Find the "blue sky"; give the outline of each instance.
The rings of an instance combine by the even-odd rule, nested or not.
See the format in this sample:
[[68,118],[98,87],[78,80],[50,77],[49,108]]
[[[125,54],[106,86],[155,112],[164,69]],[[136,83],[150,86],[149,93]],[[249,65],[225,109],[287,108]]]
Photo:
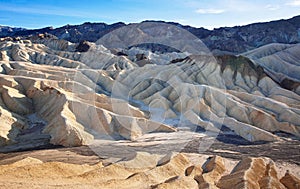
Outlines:
[[211,29],[224,26],[228,26],[243,25],[255,22],[259,22],[290,18],[300,14],[300,0],[254,0],[250,1],[246,0],[85,0],[43,0],[0,0],[0,25],[5,25],[30,28],[37,28],[49,26],[59,27],[66,24],[80,24],[87,21],[92,22],[101,22],[112,23],[121,21],[126,23],[137,22],[144,20],[161,20],[178,22],[182,24]]

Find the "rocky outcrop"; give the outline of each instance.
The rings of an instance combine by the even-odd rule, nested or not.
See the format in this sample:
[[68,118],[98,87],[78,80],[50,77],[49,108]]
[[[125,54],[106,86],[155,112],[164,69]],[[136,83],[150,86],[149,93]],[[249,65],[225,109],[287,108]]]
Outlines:
[[217,185],[217,186],[221,187],[225,189],[226,188],[260,188],[260,186],[259,182],[263,177],[265,173],[266,169],[266,164],[264,160],[260,158],[244,158],[234,169],[230,174],[221,178]]
[[199,188],[216,188],[216,184],[222,176],[226,170],[225,167],[223,158],[222,158],[218,156],[214,156],[206,162],[203,166],[203,173],[202,175],[198,175],[195,179],[199,184]]
[[291,189],[295,189],[299,188],[300,184],[300,179],[294,176],[293,174],[289,173],[289,171],[287,171],[284,177],[280,179],[280,181],[286,188]]
[[284,186],[279,180],[276,169],[275,163],[272,160],[266,167],[266,171],[264,176],[263,177],[259,182],[260,189],[261,188],[266,188],[264,189],[271,188],[282,189],[286,188]]
[[81,41],[83,42],[80,42],[76,48],[76,51],[81,52],[87,52],[89,49],[90,48],[90,44],[86,41]]
[[[248,157],[240,161],[230,174],[222,177],[218,183],[217,186],[221,188],[272,188],[283,189],[287,187],[286,183],[293,185],[291,180],[287,181],[289,176],[287,174],[280,180],[277,174],[277,169],[275,164],[272,160],[270,161],[265,159],[259,158],[249,158]],[[296,177],[292,176],[294,179],[298,179]]]
[[[93,165],[83,164],[75,164],[63,162],[52,162],[42,161],[36,158],[28,157],[0,166],[0,187],[21,188],[34,187],[38,188],[42,187],[79,188],[89,187],[90,188],[158,188],[185,188],[189,189],[194,188],[240,188],[276,188],[281,189],[288,188],[297,188],[299,182],[298,178],[288,173],[281,180],[277,175],[279,170],[273,161],[265,158],[253,158],[247,157],[239,162],[230,174],[231,169],[228,165],[236,162],[219,156],[209,157],[206,162],[199,154],[175,154],[164,156],[155,154],[137,153],[132,159],[107,165],[104,165],[101,161]],[[14,182],[17,178],[18,182]],[[55,178],[55,183],[52,182]]]

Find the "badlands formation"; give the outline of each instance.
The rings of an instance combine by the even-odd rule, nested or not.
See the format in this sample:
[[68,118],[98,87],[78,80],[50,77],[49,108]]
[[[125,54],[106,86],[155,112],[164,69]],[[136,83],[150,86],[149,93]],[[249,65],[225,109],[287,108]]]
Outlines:
[[[128,189],[135,188],[139,189],[146,188],[169,189],[178,188],[196,189],[201,188],[218,188],[231,189],[252,188],[281,189],[290,188],[297,189],[300,183],[298,178],[284,168],[285,174],[279,175],[275,164],[272,160],[265,158],[252,158],[246,157],[239,161],[235,161],[217,156],[210,157],[202,154],[182,153],[176,154],[172,154],[165,156],[143,152],[138,152],[134,158],[108,165],[100,161],[92,165],[88,164],[75,164],[64,162],[45,162],[39,159],[31,157],[27,157],[11,162],[7,161],[5,165],[0,165],[0,188],[102,188],[109,189],[113,188]],[[45,159],[45,151],[43,155],[31,154]],[[47,156],[52,153],[59,154],[56,152],[48,152]]]
[[[300,109],[299,60],[299,45],[279,45],[275,44],[237,56],[229,55],[212,56],[206,55],[190,55],[178,52],[160,53],[134,47],[127,49],[109,49],[97,43],[83,42],[79,44],[61,40],[45,33],[25,39],[2,38],[0,44],[0,119],[1,123],[0,136],[0,188],[9,188],[151,188],[300,188],[299,154],[300,120]],[[272,145],[277,146],[277,152],[270,151],[270,155],[282,152],[282,156],[272,160],[266,157],[253,157],[261,155],[255,153],[243,155],[240,150],[244,147],[249,150]],[[80,156],[71,150],[87,145],[94,151]],[[63,153],[62,158],[57,160],[49,158],[52,153]],[[219,149],[208,150],[214,142],[220,145]],[[294,149],[284,149],[285,144],[293,144]],[[238,150],[226,150],[222,148],[237,146]],[[39,151],[15,152],[34,149],[45,149]],[[66,147],[52,151],[44,148]],[[192,145],[199,144],[192,153]],[[288,86],[284,80],[288,80],[293,86]],[[220,153],[226,157],[215,156]],[[294,157],[285,157],[292,153]],[[266,151],[263,156],[269,156]],[[73,156],[77,161],[71,161]],[[206,150],[211,153],[205,155]]]

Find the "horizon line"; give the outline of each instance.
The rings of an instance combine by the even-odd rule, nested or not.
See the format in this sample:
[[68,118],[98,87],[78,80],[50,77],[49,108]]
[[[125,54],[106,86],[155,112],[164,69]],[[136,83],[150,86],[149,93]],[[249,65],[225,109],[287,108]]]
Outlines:
[[56,29],[64,27],[68,25],[71,26],[77,26],[82,25],[87,23],[94,24],[101,24],[112,25],[120,23],[122,23],[126,25],[142,23],[143,22],[159,22],[172,23],[179,24],[182,26],[186,26],[195,28],[199,29],[201,28],[212,31],[218,29],[222,28],[226,28],[241,27],[250,25],[255,24],[261,24],[279,21],[285,21],[296,18],[296,17],[300,17],[300,14],[290,17],[286,18],[282,18],[274,20],[264,21],[259,21],[245,24],[235,25],[229,26],[231,25],[225,26],[215,27],[211,29],[204,26],[197,26],[186,24],[181,24],[180,21],[169,20],[167,20],[145,19],[145,20],[134,22],[130,22],[118,21],[114,22],[96,21],[88,21],[77,23],[72,24],[68,24],[68,23],[63,25],[57,26],[50,25],[46,26],[42,26],[37,28],[26,27],[9,25],[0,25],[0,27],[20,28],[22,29],[31,30],[36,30],[46,28],[51,28]]

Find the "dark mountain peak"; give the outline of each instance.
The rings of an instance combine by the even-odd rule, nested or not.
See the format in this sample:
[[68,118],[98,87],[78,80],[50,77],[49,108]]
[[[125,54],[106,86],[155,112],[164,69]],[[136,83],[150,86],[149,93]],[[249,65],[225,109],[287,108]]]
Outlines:
[[121,26],[119,27],[127,25],[123,22],[116,22],[118,23],[114,23],[109,26],[115,27],[113,26]]

